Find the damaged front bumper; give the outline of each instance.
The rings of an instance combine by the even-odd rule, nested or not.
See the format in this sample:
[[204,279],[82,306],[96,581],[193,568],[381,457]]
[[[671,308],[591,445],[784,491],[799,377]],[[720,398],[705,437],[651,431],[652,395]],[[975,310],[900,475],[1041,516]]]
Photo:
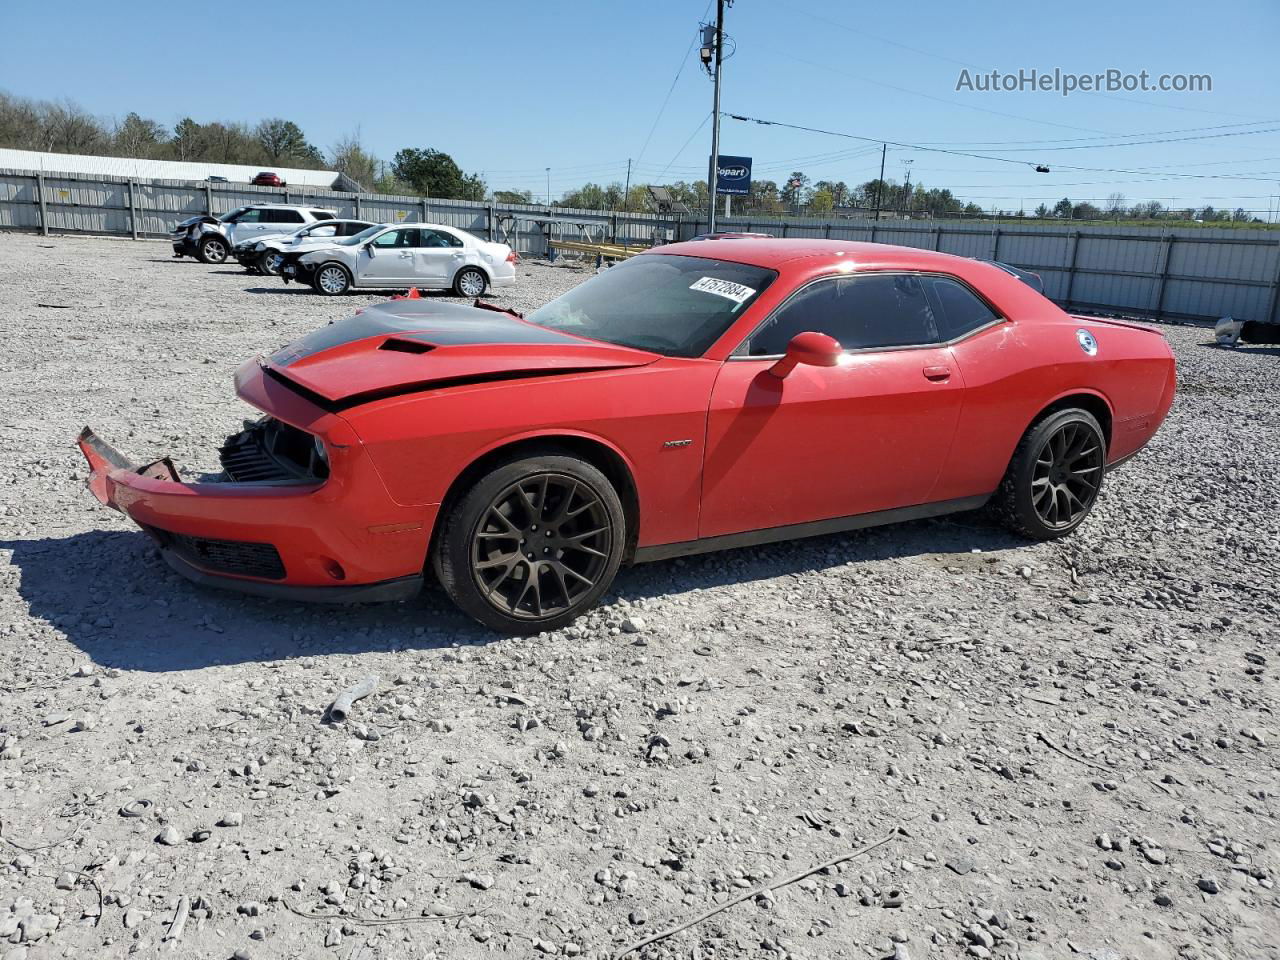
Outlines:
[[[253,443],[281,443],[269,436],[274,426],[295,435],[306,428],[277,419],[279,411],[228,441],[222,452],[227,474],[213,481],[184,482],[168,457],[137,465],[86,427],[76,442],[89,464],[88,488],[100,502],[127,515],[150,535],[171,567],[194,582],[282,599],[333,602],[362,602],[403,599],[418,593],[423,583],[423,569],[436,506],[404,506],[393,501],[354,431],[333,414],[298,408],[301,401],[294,395],[283,403],[285,416],[317,429],[324,426],[328,453],[323,476],[309,475],[297,454],[290,451],[285,468],[277,465]],[[236,382],[242,396],[261,409],[272,410],[272,385],[257,372],[241,370]],[[294,476],[287,476],[287,463],[295,463]]]

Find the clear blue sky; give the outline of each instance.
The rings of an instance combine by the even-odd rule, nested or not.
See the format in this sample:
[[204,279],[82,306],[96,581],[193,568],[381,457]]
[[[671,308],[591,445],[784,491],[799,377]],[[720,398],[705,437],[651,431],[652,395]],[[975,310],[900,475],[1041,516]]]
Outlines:
[[[702,178],[709,149],[709,123],[711,88],[689,48],[708,0],[577,0],[369,3],[333,2],[204,5],[143,0],[124,4],[7,0],[0,43],[0,88],[20,96],[74,100],[97,115],[121,117],[131,109],[170,125],[180,118],[255,121],[274,114],[295,120],[322,149],[358,127],[366,146],[386,160],[402,145],[441,148],[496,188],[528,189],[545,196],[547,165],[554,196],[585,181],[621,181],[632,157],[637,182]],[[834,0],[736,0],[725,21],[737,53],[725,64],[723,109],[756,117],[1051,165],[1048,176],[1025,165],[890,147],[885,174],[900,180],[909,159],[914,181],[953,188],[965,200],[1010,209],[1060,198],[1102,198],[1118,190],[1131,202],[1154,198],[1174,207],[1202,204],[1274,211],[1280,191],[1280,132],[1077,150],[1047,149],[1101,142],[1092,138],[1153,132],[1169,138],[1280,128],[1276,43],[1280,35],[1280,4],[1273,0],[1201,0],[956,3],[952,0],[862,3]],[[721,152],[754,156],[758,178],[782,179],[793,169],[854,184],[878,174],[879,150],[858,141],[724,120]],[[1211,74],[1212,93],[958,93],[956,79],[966,65],[974,72],[1019,69]],[[657,124],[660,108],[682,61],[684,69]]]

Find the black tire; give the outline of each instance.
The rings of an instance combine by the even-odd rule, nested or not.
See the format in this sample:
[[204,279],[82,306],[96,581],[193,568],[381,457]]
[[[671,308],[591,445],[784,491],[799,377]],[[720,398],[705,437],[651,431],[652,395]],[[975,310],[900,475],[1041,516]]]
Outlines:
[[456,296],[473,299],[482,295],[487,291],[489,284],[488,275],[482,270],[475,267],[464,267],[454,276],[453,291]]
[[337,296],[345,294],[351,289],[352,281],[349,271],[341,263],[329,262],[320,265],[312,272],[310,280],[312,287],[317,293],[327,296]]
[[1020,440],[994,499],[995,508],[1002,521],[1015,533],[1039,541],[1058,539],[1071,533],[1087,518],[1096,502],[1105,473],[1106,451],[1105,435],[1096,418],[1084,409],[1071,408],[1053,412],[1034,423]]
[[551,450],[498,465],[454,502],[448,512],[435,547],[433,561],[440,584],[459,608],[486,626],[506,634],[531,634],[563,627],[591,608],[611,585],[619,567],[627,538],[625,512],[615,489],[601,471],[583,459]]
[[278,250],[267,249],[260,254],[254,263],[255,268],[263,275],[272,276],[279,276],[283,257]]
[[197,248],[197,257],[203,264],[218,265],[226,262],[229,252],[229,248],[225,239],[217,235],[211,235],[203,238]]

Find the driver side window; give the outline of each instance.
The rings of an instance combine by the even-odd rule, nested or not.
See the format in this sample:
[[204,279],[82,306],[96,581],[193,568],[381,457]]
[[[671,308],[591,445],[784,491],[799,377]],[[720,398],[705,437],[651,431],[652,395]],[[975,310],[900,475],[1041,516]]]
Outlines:
[[418,246],[418,228],[403,228],[390,231],[379,236],[373,241],[373,245],[380,248],[410,248]]
[[837,340],[845,350],[871,349],[932,344],[939,341],[938,327],[919,277],[909,274],[868,274],[825,278],[810,284],[790,299],[750,337],[743,352],[754,357],[783,355],[795,334],[811,331],[827,334]]

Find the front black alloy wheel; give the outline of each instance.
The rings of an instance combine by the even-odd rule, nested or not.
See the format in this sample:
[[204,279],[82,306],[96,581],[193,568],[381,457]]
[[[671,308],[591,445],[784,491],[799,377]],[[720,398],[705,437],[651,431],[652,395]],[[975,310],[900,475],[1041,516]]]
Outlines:
[[518,460],[495,469],[463,496],[446,519],[435,554],[437,573],[447,592],[463,610],[490,627],[506,633],[527,634],[564,626],[594,604],[610,585],[619,566],[625,541],[625,518],[618,495],[606,477],[591,464],[575,457],[551,453]]
[[997,495],[997,506],[1006,522],[1014,531],[1037,540],[1056,539],[1072,532],[1086,519],[1096,502],[1105,472],[1106,440],[1098,421],[1084,409],[1067,409],[1049,415],[1032,426],[1019,443]]

